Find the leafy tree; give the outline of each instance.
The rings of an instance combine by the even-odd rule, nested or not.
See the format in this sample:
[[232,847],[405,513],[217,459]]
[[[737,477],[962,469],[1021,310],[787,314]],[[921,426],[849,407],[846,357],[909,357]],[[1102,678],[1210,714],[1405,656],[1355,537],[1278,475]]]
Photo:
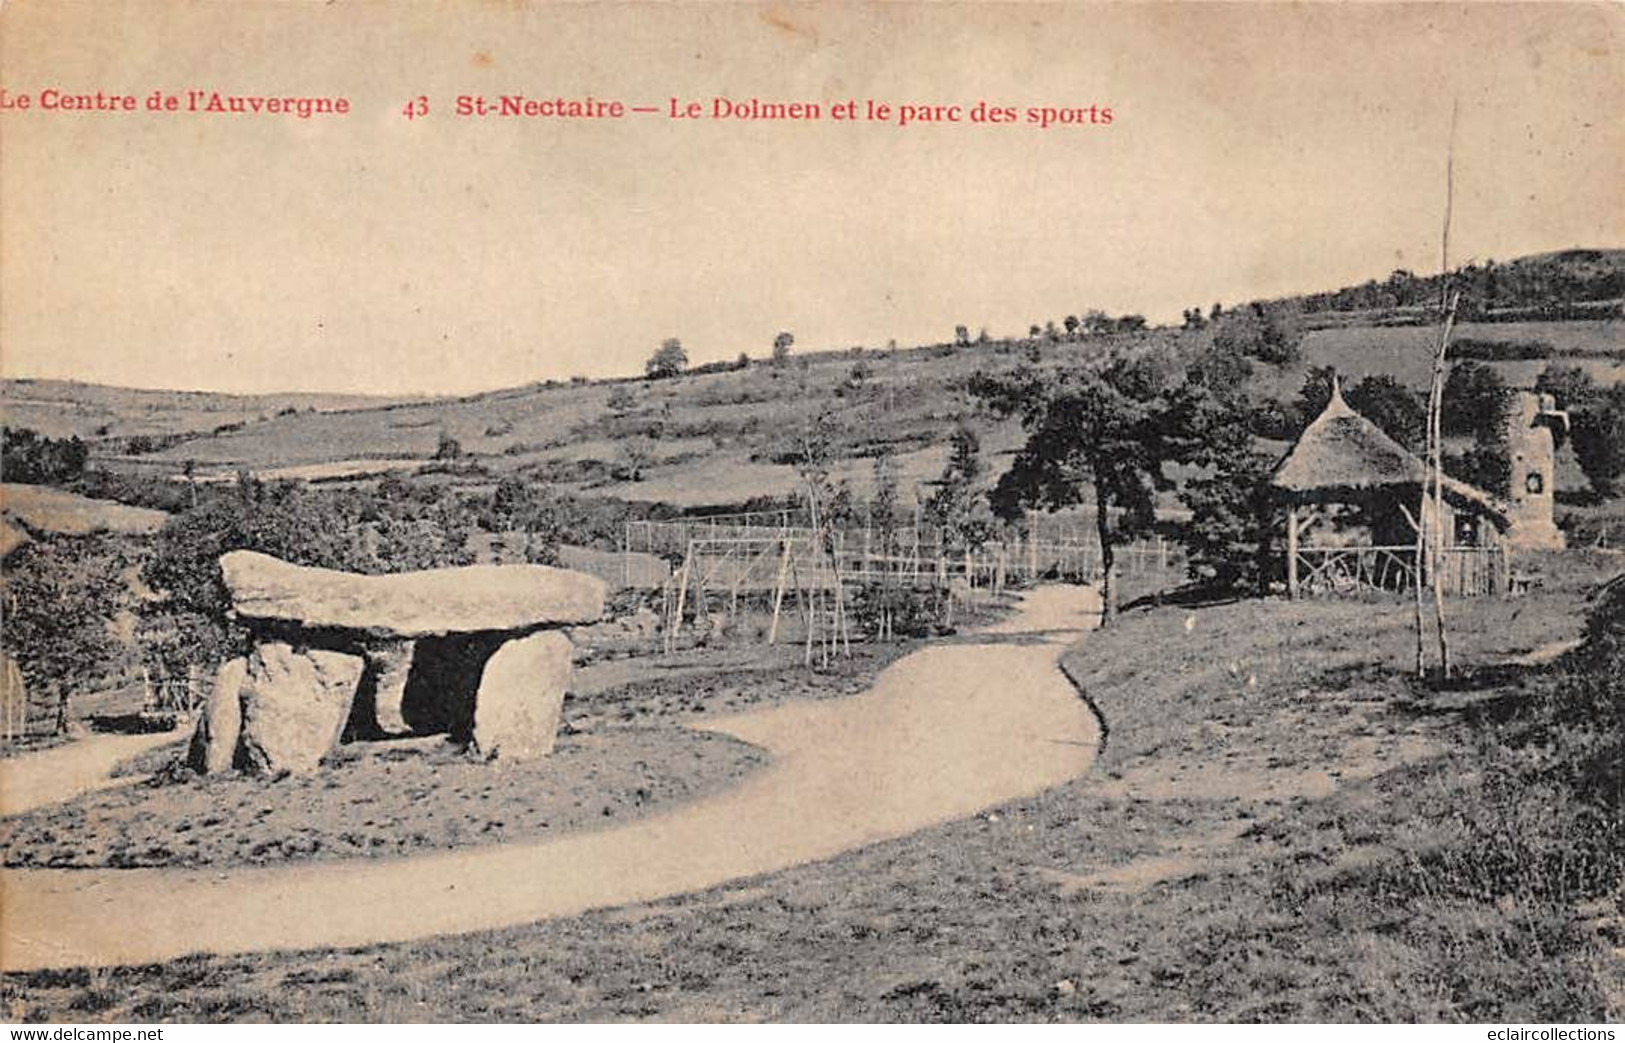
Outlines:
[[1584,410],[1595,402],[1599,395],[1599,389],[1589,372],[1582,367],[1552,363],[1538,375],[1535,385],[1536,391],[1553,394],[1559,409],[1576,411]]
[[1105,624],[1110,622],[1116,611],[1115,551],[1123,542],[1152,529],[1155,492],[1173,485],[1162,472],[1168,453],[1163,378],[1149,358],[1131,361],[1118,358],[1101,371],[1068,374],[1057,381],[1037,385],[1024,410],[1023,423],[1029,436],[1010,469],[999,479],[991,498],[998,517],[1015,521],[1027,508],[1055,509],[1087,502],[1093,504],[1104,577]]
[[488,505],[479,518],[480,526],[492,532],[523,532],[525,536],[526,561],[535,564],[557,564],[557,551],[563,528],[559,506],[545,489],[511,475],[500,480],[493,491]]
[[980,441],[972,429],[962,425],[956,429],[950,440],[950,454],[935,491],[925,504],[926,515],[942,530],[945,549],[974,549],[985,543],[992,534],[994,520],[981,487],[986,473],[980,454]]
[[1388,374],[1366,376],[1348,391],[1346,397],[1348,404],[1401,444],[1414,451],[1420,451],[1426,443],[1426,408],[1417,395]]
[[1064,318],[1063,323],[1066,333],[1068,339],[1076,339],[1081,325],[1081,321],[1078,316],[1069,314]]
[[955,327],[955,343],[959,346],[968,346],[971,342],[968,326],[963,325],[959,325]]
[[1215,344],[1189,365],[1183,383],[1170,394],[1161,421],[1168,459],[1197,469],[1181,488],[1178,496],[1193,515],[1180,531],[1187,554],[1187,572],[1191,579],[1217,592],[1266,592],[1277,571],[1281,510],[1270,482],[1276,455],[1258,450],[1253,435],[1263,403],[1252,402],[1246,377],[1252,366],[1230,346]]
[[1511,393],[1504,381],[1492,367],[1475,361],[1463,361],[1452,366],[1444,387],[1440,423],[1445,434],[1456,435],[1472,434],[1482,442],[1493,441],[1504,436],[1505,418],[1511,402]]
[[104,679],[119,668],[124,647],[112,630],[115,618],[128,607],[133,597],[122,576],[131,562],[128,553],[113,537],[95,536],[42,536],[13,552],[7,560],[4,576],[4,619],[6,652],[15,659],[30,691],[47,693],[55,700],[57,732],[67,731],[72,693]]
[[1338,375],[1335,366],[1309,367],[1300,388],[1296,403],[1296,411],[1298,416],[1297,429],[1301,431],[1324,411],[1331,397],[1331,388]]
[[879,545],[880,554],[890,555],[895,551],[896,533],[902,521],[898,471],[894,455],[888,447],[876,456],[873,467],[873,489],[868,506],[869,524],[873,534]]
[[665,340],[662,345],[646,362],[645,370],[647,379],[665,379],[680,376],[688,367],[688,356],[679,339],[674,337]]
[[439,436],[436,449],[433,458],[437,460],[453,460],[463,456],[463,450],[460,441],[443,430]]
[[1625,476],[1625,381],[1614,385],[1573,417],[1572,441],[1579,465],[1598,496],[1611,497],[1618,494],[1621,476]]
[[775,365],[783,365],[788,361],[794,340],[793,334],[787,331],[782,331],[775,336],[772,346],[771,358]]
[[622,439],[618,451],[619,457],[618,464],[614,471],[614,477],[621,481],[638,482],[643,480],[644,473],[654,460],[656,444],[654,438],[634,436]]
[[1301,316],[1295,308],[1285,305],[1265,305],[1256,303],[1249,307],[1233,311],[1216,320],[1215,341],[1224,348],[1276,366],[1290,365],[1298,360],[1304,331]]

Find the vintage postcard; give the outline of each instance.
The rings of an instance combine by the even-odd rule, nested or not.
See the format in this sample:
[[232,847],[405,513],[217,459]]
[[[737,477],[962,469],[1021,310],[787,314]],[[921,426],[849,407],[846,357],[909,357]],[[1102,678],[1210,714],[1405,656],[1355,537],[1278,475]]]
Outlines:
[[1594,3],[554,3],[537,0],[11,0],[0,4],[0,852],[0,1018],[19,1024],[713,1022],[1484,1023],[1507,1039],[1611,1040],[1625,991],[1625,9]]

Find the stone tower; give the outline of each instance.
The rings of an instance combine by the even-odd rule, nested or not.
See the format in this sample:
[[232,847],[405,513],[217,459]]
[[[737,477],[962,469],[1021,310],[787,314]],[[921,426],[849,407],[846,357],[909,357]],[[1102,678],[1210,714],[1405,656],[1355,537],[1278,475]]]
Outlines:
[[1554,523],[1554,477],[1556,440],[1568,431],[1568,414],[1557,409],[1554,396],[1520,389],[1514,392],[1507,419],[1507,447],[1510,460],[1510,492],[1512,508],[1512,521],[1506,539],[1512,547],[1536,549],[1563,549],[1565,539]]

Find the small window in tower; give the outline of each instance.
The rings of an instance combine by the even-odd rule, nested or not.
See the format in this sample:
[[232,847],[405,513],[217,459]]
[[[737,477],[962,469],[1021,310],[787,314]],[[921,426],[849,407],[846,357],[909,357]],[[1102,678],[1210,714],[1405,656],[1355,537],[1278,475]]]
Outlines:
[[1544,482],[1542,474],[1534,471],[1527,475],[1525,484],[1527,492],[1532,495],[1540,495],[1544,490]]

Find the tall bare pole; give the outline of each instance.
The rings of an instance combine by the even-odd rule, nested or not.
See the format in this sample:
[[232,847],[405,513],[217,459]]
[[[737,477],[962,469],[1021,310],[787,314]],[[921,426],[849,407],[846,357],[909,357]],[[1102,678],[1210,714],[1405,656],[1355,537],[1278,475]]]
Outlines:
[[1447,679],[1450,675],[1449,644],[1445,617],[1443,564],[1445,547],[1442,454],[1442,401],[1449,343],[1460,298],[1459,292],[1451,294],[1449,244],[1453,213],[1453,159],[1456,127],[1459,111],[1459,100],[1453,103],[1449,139],[1447,144],[1446,191],[1441,243],[1441,327],[1432,366],[1428,410],[1427,445],[1431,487],[1424,480],[1418,515],[1417,564],[1418,569],[1415,602],[1418,675],[1424,672],[1421,580],[1424,563],[1433,589],[1434,612],[1441,673]]

